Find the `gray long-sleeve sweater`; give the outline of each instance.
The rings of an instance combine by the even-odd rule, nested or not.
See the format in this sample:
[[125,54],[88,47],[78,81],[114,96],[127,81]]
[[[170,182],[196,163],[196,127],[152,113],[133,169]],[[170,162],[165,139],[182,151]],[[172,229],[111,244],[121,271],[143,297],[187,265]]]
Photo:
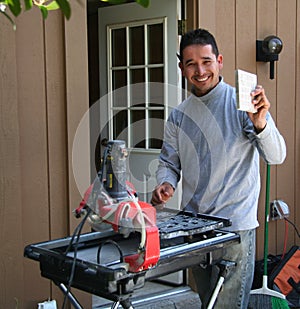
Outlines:
[[257,207],[260,188],[259,155],[271,164],[279,164],[284,161],[286,154],[286,148],[284,140],[277,129],[270,114],[267,115],[267,125],[261,133],[256,134],[253,125],[246,112],[236,110],[235,89],[221,80],[219,84],[205,96],[197,97],[192,94],[175,109],[171,113],[165,127],[164,141],[160,156],[160,161],[156,176],[158,184],[168,181],[175,189],[182,176],[182,208],[196,212],[225,217],[231,219],[232,225],[229,229],[234,231],[251,229],[258,226],[257,215]]

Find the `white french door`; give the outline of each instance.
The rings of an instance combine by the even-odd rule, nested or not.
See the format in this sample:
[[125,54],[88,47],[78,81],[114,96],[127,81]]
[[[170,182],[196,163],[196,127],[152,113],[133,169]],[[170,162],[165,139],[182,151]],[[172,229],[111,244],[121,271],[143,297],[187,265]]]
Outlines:
[[[163,137],[164,124],[172,108],[180,103],[182,99],[181,90],[181,75],[178,67],[176,55],[178,48],[177,22],[181,0],[150,0],[150,7],[146,9],[135,3],[100,8],[98,12],[99,20],[100,64],[100,90],[102,101],[100,108],[100,115],[101,127],[106,129],[101,134],[109,139],[124,139],[129,150],[128,168],[129,179],[134,185],[139,195],[139,199],[149,202],[151,197],[152,191],[156,184],[155,173]],[[178,208],[180,203],[179,195],[176,195],[168,207]]]

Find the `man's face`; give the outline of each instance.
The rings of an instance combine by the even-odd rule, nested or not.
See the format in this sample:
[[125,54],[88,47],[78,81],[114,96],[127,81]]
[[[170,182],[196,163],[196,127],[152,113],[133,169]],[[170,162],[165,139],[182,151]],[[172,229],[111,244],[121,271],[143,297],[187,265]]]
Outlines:
[[195,94],[198,96],[202,96],[206,94],[218,84],[219,80],[219,73],[223,66],[223,58],[220,54],[216,59],[216,55],[213,53],[211,45],[205,45],[193,44],[195,45],[190,45],[183,49],[182,60],[179,64],[183,76],[194,86]]

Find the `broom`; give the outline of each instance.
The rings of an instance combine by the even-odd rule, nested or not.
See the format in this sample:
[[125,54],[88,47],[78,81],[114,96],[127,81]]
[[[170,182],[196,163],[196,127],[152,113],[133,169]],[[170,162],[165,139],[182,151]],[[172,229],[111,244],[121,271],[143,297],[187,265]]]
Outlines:
[[268,233],[269,211],[269,206],[270,184],[270,166],[267,162],[266,188],[265,207],[265,215],[264,238],[264,250],[263,267],[264,265],[262,288],[253,290],[250,292],[250,296],[249,309],[253,308],[254,309],[290,309],[284,295],[276,291],[272,290],[268,288],[267,258],[268,252]]

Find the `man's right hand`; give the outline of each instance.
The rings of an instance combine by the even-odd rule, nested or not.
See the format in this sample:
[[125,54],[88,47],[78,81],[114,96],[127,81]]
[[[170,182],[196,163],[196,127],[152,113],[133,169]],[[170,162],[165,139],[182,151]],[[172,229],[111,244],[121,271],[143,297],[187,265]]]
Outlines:
[[168,183],[166,182],[156,187],[152,194],[151,204],[161,209],[162,208],[163,208],[168,200],[172,197],[174,193],[174,188]]

